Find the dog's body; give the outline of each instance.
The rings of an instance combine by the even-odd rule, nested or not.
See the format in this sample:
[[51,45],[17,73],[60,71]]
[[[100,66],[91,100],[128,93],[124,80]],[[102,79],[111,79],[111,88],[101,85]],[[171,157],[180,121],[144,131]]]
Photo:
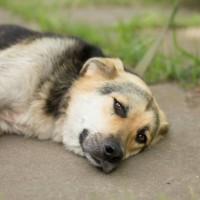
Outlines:
[[40,33],[16,26],[10,26],[2,25],[0,28],[0,135],[5,132],[21,134],[28,136],[32,136],[42,139],[51,139],[55,141],[64,143],[66,148],[80,155],[86,156],[91,163],[102,168],[106,172],[110,172],[124,159],[139,152],[151,144],[155,143],[160,137],[161,132],[166,132],[168,125],[164,115],[159,109],[149,89],[141,79],[131,73],[125,72],[122,62],[118,59],[106,58],[100,49],[85,42],[77,38],[67,37],[49,33]]

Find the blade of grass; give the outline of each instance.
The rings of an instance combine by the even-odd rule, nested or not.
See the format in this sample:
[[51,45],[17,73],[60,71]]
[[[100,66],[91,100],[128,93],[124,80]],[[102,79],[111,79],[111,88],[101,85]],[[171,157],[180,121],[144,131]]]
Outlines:
[[159,36],[148,50],[147,52],[139,63],[136,65],[135,70],[138,75],[142,77],[144,77],[144,75],[147,69],[155,55],[160,45],[166,34],[173,22],[178,10],[179,6],[180,0],[176,0],[174,4],[174,6],[168,22],[163,30]]

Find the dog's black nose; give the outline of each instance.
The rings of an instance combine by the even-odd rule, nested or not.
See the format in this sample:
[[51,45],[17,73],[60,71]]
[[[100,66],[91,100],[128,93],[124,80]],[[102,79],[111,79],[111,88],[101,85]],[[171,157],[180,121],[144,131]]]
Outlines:
[[103,156],[105,160],[111,163],[118,163],[122,160],[123,156],[123,153],[119,144],[116,140],[112,139],[108,139],[106,140],[105,141],[103,147]]

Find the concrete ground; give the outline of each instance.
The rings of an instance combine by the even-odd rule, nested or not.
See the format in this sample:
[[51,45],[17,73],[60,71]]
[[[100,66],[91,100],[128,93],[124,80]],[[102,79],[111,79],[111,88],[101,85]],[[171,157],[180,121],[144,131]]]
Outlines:
[[[161,107],[165,111],[170,123],[170,131],[167,137],[154,147],[138,155],[133,157],[122,163],[118,169],[112,173],[107,175],[90,165],[86,159],[75,155],[65,150],[63,146],[49,141],[40,141],[33,139],[28,139],[18,136],[4,136],[0,138],[0,200],[31,200],[35,199],[40,200],[117,200],[157,200],[155,199],[165,200],[163,196],[167,196],[169,200],[199,200],[200,197],[193,198],[193,192],[200,196],[200,110],[200,94],[196,91],[186,91],[173,84],[164,84],[151,87]],[[8,23],[12,22],[20,24],[24,24],[23,20],[14,18],[11,13],[0,9],[0,23]]]
[[146,151],[125,161],[121,165],[117,170],[112,173],[107,175],[90,165],[87,160],[66,151],[63,146],[49,141],[40,141],[33,139],[28,139],[18,136],[4,136],[0,138],[0,190],[1,200],[30,200],[34,199],[41,200],[75,200],[79,199],[84,200],[123,200],[127,199],[144,200],[156,200],[162,194],[166,195],[169,199],[178,200],[193,200],[189,188],[195,191],[196,195],[200,195],[200,130],[200,94],[192,92],[184,91],[175,85],[169,84],[165,84],[151,87],[161,107],[165,112],[170,122],[171,129],[169,135],[157,145]]

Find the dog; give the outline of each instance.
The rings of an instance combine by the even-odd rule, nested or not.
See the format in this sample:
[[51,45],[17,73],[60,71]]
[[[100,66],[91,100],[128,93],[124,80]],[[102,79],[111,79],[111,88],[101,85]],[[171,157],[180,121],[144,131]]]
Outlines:
[[125,68],[121,60],[117,58],[112,58],[105,56],[101,49],[82,40],[76,37],[69,37],[52,33],[43,33],[27,29],[23,27],[12,25],[0,25],[0,134],[9,133],[13,133],[30,137],[35,137],[41,140],[52,139],[53,141],[63,143],[66,149],[87,158],[90,163],[100,168],[106,173],[113,171],[125,159],[140,152],[158,142],[168,130],[168,123],[165,115],[158,105],[152,93],[143,80],[136,75]]

